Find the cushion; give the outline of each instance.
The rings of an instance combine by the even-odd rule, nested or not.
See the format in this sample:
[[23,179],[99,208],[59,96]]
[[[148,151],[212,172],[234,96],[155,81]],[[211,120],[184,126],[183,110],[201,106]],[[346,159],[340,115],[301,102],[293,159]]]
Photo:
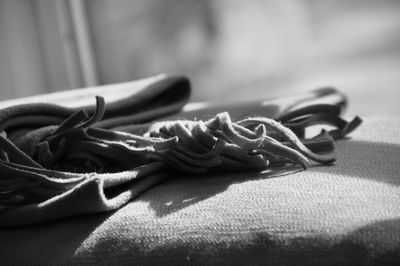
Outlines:
[[228,265],[400,265],[400,182],[399,174],[400,164],[400,118],[395,116],[364,117],[364,123],[346,140],[337,142],[337,163],[329,166],[314,165],[308,170],[299,172],[295,167],[290,174],[282,175],[277,171],[267,171],[260,173],[210,174],[201,178],[191,175],[180,175],[151,189],[141,196],[118,210],[112,212],[67,218],[42,224],[14,228],[0,229],[0,264],[15,264],[61,265],[80,264],[128,265],[136,264],[151,265],[163,264]]

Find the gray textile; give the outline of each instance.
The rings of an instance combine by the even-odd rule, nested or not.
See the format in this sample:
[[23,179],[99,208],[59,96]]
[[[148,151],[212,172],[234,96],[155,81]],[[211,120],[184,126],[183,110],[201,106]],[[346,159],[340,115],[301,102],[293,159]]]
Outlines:
[[238,174],[227,176],[210,176],[206,179],[187,176],[178,177],[151,189],[136,200],[114,212],[70,218],[55,222],[18,228],[0,229],[0,260],[2,265],[18,264],[49,265],[93,264],[116,265],[196,264],[201,265],[378,265],[400,265],[400,132],[400,117],[364,117],[364,124],[347,140],[337,143],[337,163],[333,166],[316,166],[305,171],[283,176],[278,173],[252,174]]
[[[30,98],[28,104],[14,104],[0,110],[0,216],[0,228],[34,224],[78,215],[116,210],[154,186],[176,175],[175,170],[194,173],[204,173],[210,170],[232,172],[238,169],[263,169],[272,165],[282,169],[281,156],[305,168],[309,165],[308,158],[317,162],[326,164],[334,162],[334,139],[341,139],[358,126],[361,120],[355,117],[350,123],[342,119],[340,115],[346,100],[340,92],[331,88],[323,88],[307,93],[240,105],[207,107],[200,111],[178,113],[185,105],[190,94],[190,83],[186,77],[165,75],[146,80],[117,85],[107,88],[96,88],[46,95]],[[285,138],[267,137],[266,127],[260,127],[264,132],[252,132],[259,123],[253,124],[256,118],[243,120],[249,128],[242,128],[243,136],[234,131],[230,116],[238,120],[256,115],[277,119],[277,121],[260,118],[280,134],[288,127]],[[162,122],[156,126],[151,121],[155,119],[172,119],[168,115],[187,117],[192,116],[198,120],[207,119],[216,112],[227,111],[208,121],[207,134],[199,126],[196,130],[189,121]],[[328,123],[336,129],[323,133],[312,139],[304,138],[305,128],[315,124]],[[131,132],[136,134],[147,128],[150,137],[165,136],[167,130],[168,138],[144,139],[140,136],[125,134]],[[96,106],[85,102],[94,94],[105,94],[106,100],[100,96],[96,98]],[[303,149],[303,154],[284,145],[285,140],[298,149]],[[222,132],[231,136],[217,142]],[[265,155],[250,155],[251,152],[269,152]],[[235,146],[227,147],[226,142],[233,141]],[[309,142],[303,145],[298,138]],[[270,157],[270,151],[279,156]],[[331,104],[314,104],[326,101]],[[313,148],[308,149],[305,145],[311,144]],[[115,132],[115,128],[126,132]],[[207,135],[216,133],[215,138]],[[59,105],[50,104],[55,100]],[[189,150],[180,152],[180,148]]]

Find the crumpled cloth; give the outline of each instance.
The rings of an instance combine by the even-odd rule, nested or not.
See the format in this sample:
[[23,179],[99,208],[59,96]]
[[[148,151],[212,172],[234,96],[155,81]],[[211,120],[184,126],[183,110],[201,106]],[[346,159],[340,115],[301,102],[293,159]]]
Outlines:
[[[115,135],[101,129],[137,134],[141,134],[152,128],[153,121],[177,119],[207,119],[198,110],[179,113],[188,101],[190,93],[190,83],[186,77],[161,75],[150,79],[120,85],[88,90],[78,90],[22,100],[28,102],[8,102],[6,107],[0,109],[0,144],[2,149],[0,156],[0,169],[2,176],[0,183],[0,227],[14,226],[37,223],[76,215],[116,210],[145,191],[176,174],[162,162],[156,161],[120,171],[84,171],[97,165],[86,165],[83,171],[77,169],[79,165],[69,164],[56,164],[55,160],[65,149],[69,149],[73,144],[64,145],[60,136],[70,135],[84,131],[68,131],[78,124],[85,128],[93,125],[99,129],[96,134],[113,140],[113,144],[118,145]],[[297,135],[305,135],[304,128],[323,122],[331,122],[338,128],[329,132],[333,138],[340,138],[353,130],[361,121],[356,119],[349,123],[339,117],[346,104],[346,98],[334,89],[326,88],[303,94],[253,104],[257,110],[250,114],[284,121]],[[240,104],[235,106],[217,106],[206,108],[208,117],[213,113],[213,107],[216,112],[232,110],[232,118],[239,119],[244,117],[235,117],[235,110],[240,110]],[[89,98],[93,101],[94,94],[104,96],[105,102],[98,100],[97,105],[89,102]],[[112,160],[113,154],[107,154],[109,150],[101,150],[101,146],[96,146],[106,159]],[[91,157],[92,154],[73,152],[72,157]],[[75,151],[80,151],[80,143],[75,143]],[[24,190],[24,198],[14,191]],[[322,138],[322,142],[331,142],[325,138]],[[35,198],[34,203],[29,198]],[[334,149],[330,145],[329,151]],[[329,105],[323,104],[325,100]],[[92,160],[96,162],[97,157]]]

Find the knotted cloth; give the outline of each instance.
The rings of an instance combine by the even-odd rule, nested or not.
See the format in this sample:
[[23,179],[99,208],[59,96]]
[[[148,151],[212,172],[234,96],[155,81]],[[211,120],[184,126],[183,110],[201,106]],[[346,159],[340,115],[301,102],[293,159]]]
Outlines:
[[[211,116],[208,108],[208,117],[203,117],[200,112],[180,112],[187,102],[190,94],[190,82],[184,77],[163,75],[150,79],[127,84],[108,92],[106,88],[49,95],[53,103],[34,102],[35,98],[27,103],[11,105],[0,110],[0,227],[38,223],[59,218],[88,213],[102,212],[117,209],[155,185],[181,172],[187,172],[206,178],[206,172],[256,171],[293,165],[305,169],[313,162],[325,164],[334,164],[334,141],[343,138],[362,122],[358,117],[348,122],[340,117],[347,103],[344,96],[333,88],[326,88],[299,95],[262,102],[264,113],[247,117],[235,118],[229,111],[229,107],[220,106],[221,111]],[[312,137],[307,136],[306,129],[312,126],[326,124],[334,128],[328,131],[324,130]],[[84,101],[96,95],[96,103],[89,104]]]

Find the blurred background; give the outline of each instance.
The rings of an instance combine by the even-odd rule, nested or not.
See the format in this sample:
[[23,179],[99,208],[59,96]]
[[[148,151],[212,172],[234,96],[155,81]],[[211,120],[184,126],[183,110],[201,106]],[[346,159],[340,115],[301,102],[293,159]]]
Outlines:
[[162,73],[184,74],[191,79],[193,87],[192,101],[237,101],[267,98],[328,85],[337,87],[349,96],[351,113],[366,114],[400,114],[400,0],[303,0],[283,1],[261,0],[151,0],[0,0],[0,100],[8,99],[55,91],[135,80]]

